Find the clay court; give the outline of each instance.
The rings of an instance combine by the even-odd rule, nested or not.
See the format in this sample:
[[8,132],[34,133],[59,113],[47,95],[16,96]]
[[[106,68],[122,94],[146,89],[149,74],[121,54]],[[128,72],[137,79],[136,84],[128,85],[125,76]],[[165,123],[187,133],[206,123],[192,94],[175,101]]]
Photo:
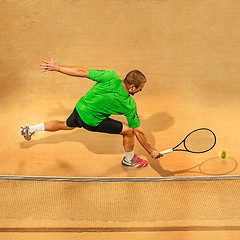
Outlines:
[[[239,122],[240,118],[240,3],[236,1],[217,1],[123,0],[41,1],[9,1],[0,1],[1,66],[0,111],[1,144],[0,149],[0,175],[30,176],[77,177],[182,177],[240,175],[238,144],[240,140]],[[161,151],[175,146],[192,130],[202,127],[210,128],[217,135],[217,145],[210,151],[203,154],[193,154],[185,152],[171,153],[158,160],[152,159],[136,141],[135,152],[149,161],[149,166],[143,169],[131,169],[122,167],[121,162],[124,153],[121,136],[87,132],[82,129],[52,133],[48,132],[37,132],[29,143],[19,133],[19,126],[34,125],[51,120],[67,120],[78,100],[93,86],[94,82],[88,79],[72,77],[54,72],[40,73],[39,64],[50,55],[59,64],[71,66],[80,66],[92,69],[112,69],[123,79],[128,72],[134,69],[142,70],[148,81],[143,91],[133,97],[137,104],[141,124],[151,144]],[[90,239],[201,239],[238,239],[240,234],[240,220],[220,220],[141,223],[117,223],[0,219],[0,238],[4,240],[21,239]],[[225,160],[220,159],[218,153],[222,150],[227,150],[229,157]],[[124,116],[111,116],[114,118],[126,122]]]

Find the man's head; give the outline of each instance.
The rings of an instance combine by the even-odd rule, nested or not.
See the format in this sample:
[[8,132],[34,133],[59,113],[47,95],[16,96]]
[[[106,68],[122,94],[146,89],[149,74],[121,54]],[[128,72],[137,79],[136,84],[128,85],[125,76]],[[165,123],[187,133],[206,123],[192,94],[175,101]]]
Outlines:
[[146,78],[141,72],[137,70],[132,70],[134,71],[129,72],[126,76],[124,80],[123,80],[129,94],[133,95],[138,92],[142,90],[146,82]]

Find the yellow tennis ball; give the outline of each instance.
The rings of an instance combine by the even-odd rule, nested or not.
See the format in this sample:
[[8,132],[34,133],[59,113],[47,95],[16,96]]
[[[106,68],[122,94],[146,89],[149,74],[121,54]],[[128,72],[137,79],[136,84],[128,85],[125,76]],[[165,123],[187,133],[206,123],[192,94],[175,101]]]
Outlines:
[[228,157],[228,153],[225,151],[223,150],[219,152],[219,157],[223,159],[227,159]]

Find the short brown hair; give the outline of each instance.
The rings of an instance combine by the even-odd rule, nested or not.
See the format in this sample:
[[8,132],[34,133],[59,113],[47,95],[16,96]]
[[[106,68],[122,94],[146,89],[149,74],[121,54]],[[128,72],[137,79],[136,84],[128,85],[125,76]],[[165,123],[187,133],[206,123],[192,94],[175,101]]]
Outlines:
[[137,89],[141,84],[146,82],[146,78],[143,73],[142,73],[138,70],[132,70],[134,71],[130,71],[126,76],[124,80],[125,85],[129,86],[130,85],[134,84]]

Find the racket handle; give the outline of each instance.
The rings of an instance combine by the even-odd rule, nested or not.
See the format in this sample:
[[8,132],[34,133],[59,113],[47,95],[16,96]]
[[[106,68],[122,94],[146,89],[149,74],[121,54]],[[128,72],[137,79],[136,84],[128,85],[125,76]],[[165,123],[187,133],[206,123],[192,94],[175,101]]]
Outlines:
[[168,149],[160,152],[162,155],[173,152],[173,149]]

